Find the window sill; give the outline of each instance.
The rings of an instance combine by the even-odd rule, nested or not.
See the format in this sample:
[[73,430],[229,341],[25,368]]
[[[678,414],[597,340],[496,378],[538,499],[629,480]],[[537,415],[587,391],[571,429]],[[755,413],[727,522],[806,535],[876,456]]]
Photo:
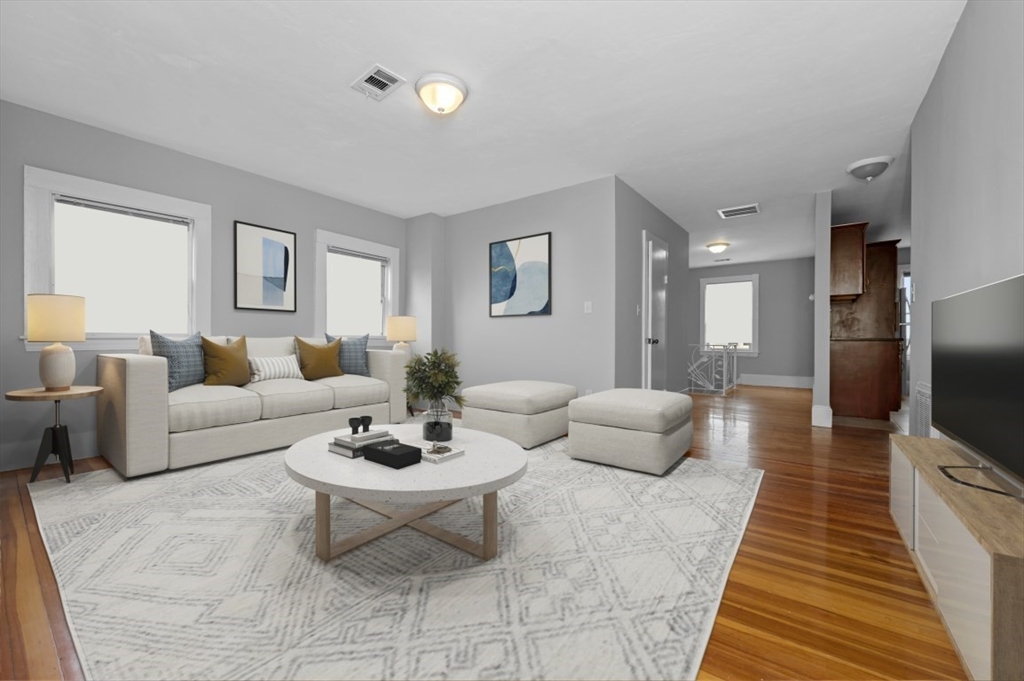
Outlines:
[[[77,352],[101,352],[114,351],[121,352],[129,350],[137,351],[139,346],[137,334],[130,337],[118,338],[104,338],[88,339],[82,342],[69,342],[63,343]],[[52,344],[48,342],[29,342],[22,336],[26,352],[39,352],[44,348]]]

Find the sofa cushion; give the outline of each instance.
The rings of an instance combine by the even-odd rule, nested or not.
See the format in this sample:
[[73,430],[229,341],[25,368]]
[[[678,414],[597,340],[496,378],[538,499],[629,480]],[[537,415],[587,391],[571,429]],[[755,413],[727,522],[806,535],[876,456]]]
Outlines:
[[[153,351],[151,338],[149,334],[138,337],[138,354],[142,355],[153,356]],[[224,345],[228,343],[229,338],[226,336],[203,336],[209,340]]]
[[257,394],[262,402],[262,419],[270,419],[329,410],[334,406],[334,392],[328,387],[317,383],[299,379],[274,379],[246,385],[247,389]]
[[178,389],[168,394],[168,432],[182,432],[255,421],[261,417],[262,404],[259,396],[251,391],[233,386],[222,386],[197,384]]
[[199,332],[182,340],[175,340],[150,330],[152,354],[167,359],[168,391],[174,391],[187,386],[203,383],[205,379],[204,358]]
[[325,344],[310,344],[296,337],[296,344],[301,372],[304,378],[309,381],[314,381],[321,378],[344,375],[339,363],[340,340]]
[[296,355],[291,354],[278,357],[249,357],[250,379],[252,383],[273,379],[286,378],[303,379]]
[[530,415],[564,407],[577,396],[577,389],[570,385],[543,381],[517,380],[476,386],[464,389],[461,393],[466,405],[475,408]]
[[574,422],[656,433],[663,433],[691,418],[692,400],[689,396],[670,392],[639,389],[613,389],[572,400],[569,404],[569,421]]
[[315,383],[331,388],[334,394],[334,402],[333,407],[337,409],[389,402],[390,388],[386,382],[373,378],[349,374],[319,379]]
[[[342,338],[339,354],[339,362],[341,370],[346,374],[353,374],[363,376],[370,376],[367,361],[367,348],[369,333],[357,338]],[[334,341],[338,338],[325,333],[328,344]]]
[[249,383],[249,368],[247,360],[246,337],[242,337],[225,345],[222,345],[204,337],[202,341],[206,377],[204,383],[208,385],[220,385],[241,386]]

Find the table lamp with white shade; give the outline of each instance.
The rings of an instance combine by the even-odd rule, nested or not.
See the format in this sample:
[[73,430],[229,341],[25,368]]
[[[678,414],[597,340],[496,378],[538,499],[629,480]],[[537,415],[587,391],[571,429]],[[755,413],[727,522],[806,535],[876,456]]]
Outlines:
[[26,304],[27,340],[31,342],[49,342],[53,343],[40,351],[39,371],[42,384],[47,392],[56,392],[69,390],[75,378],[75,361],[73,349],[61,343],[66,342],[80,342],[85,340],[85,298],[78,296],[51,294],[28,294]]
[[395,350],[403,351],[407,354],[411,354],[411,348],[407,342],[417,340],[416,327],[416,318],[413,316],[388,316],[386,320],[386,339],[389,341],[397,341],[394,346]]

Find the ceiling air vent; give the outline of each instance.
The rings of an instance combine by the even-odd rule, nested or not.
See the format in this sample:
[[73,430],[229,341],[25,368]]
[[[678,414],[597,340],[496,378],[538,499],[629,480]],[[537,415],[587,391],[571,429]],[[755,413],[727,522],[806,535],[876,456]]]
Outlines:
[[352,83],[352,88],[377,101],[381,101],[407,80],[377,64]]
[[760,214],[759,204],[756,203],[748,205],[722,209],[717,211],[722,219],[730,219],[750,215]]

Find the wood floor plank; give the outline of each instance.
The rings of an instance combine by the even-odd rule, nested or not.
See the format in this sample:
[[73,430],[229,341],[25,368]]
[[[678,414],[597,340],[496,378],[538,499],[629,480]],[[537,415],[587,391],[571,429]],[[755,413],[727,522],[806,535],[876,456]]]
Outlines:
[[[65,679],[83,677],[80,663],[65,615],[59,590],[39,528],[38,523],[27,486],[30,476],[28,471],[22,471],[18,477],[21,503],[26,525],[28,529],[29,541],[37,575],[40,577],[40,587],[48,619],[51,624],[55,622],[59,625],[51,628],[54,644],[61,670],[61,677]],[[59,478],[60,468],[55,466],[54,476]],[[76,471],[82,472],[82,468],[76,464]]]
[[[888,512],[888,433],[855,427],[817,428],[810,427],[810,391],[744,386],[725,397],[694,397],[695,438],[690,457],[737,463],[765,470],[759,494],[730,575],[698,678],[707,681],[742,679],[964,679],[966,675]],[[0,605],[4,635],[0,648],[0,674],[4,678],[82,678],[31,504],[28,500],[24,472],[0,473],[4,500],[0,507],[0,555],[3,578]],[[75,461],[78,472],[109,468],[107,461],[99,458]],[[45,466],[40,479],[61,476],[60,466]]]
[[37,573],[29,539],[29,532],[22,509],[17,475],[7,475],[0,482],[0,524],[2,528],[0,558],[5,595],[4,632],[9,639],[12,679],[61,679],[61,670],[53,636],[54,623],[49,618],[45,605],[40,581],[42,577]]

